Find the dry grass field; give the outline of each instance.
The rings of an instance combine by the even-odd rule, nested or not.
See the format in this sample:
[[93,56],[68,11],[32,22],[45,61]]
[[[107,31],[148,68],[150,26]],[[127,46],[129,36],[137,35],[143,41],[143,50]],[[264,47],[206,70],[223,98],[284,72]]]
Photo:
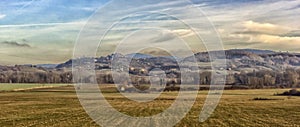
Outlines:
[[[256,127],[279,126],[300,126],[300,97],[296,97],[274,96],[274,94],[286,91],[288,89],[267,89],[263,90],[228,90],[224,92],[220,103],[212,116],[208,120],[203,123],[198,123],[198,117],[203,105],[207,92],[208,91],[200,91],[196,102],[189,113],[187,115],[181,122],[177,124],[178,127],[219,126],[230,126],[234,127],[243,126],[247,127],[250,126]],[[71,86],[62,86],[64,87],[34,89],[22,91],[0,92],[0,127],[13,126],[57,126],[64,127],[68,126],[72,127],[91,126],[98,126],[85,112],[81,106],[75,92],[74,88]],[[114,93],[114,89],[110,87],[103,88],[105,97],[110,103],[114,107],[118,110],[129,115],[136,116],[147,116],[159,113],[172,104],[177,94],[176,92],[164,92],[159,98],[152,102],[140,104],[131,101],[125,98],[118,93]],[[256,99],[254,98],[264,98],[265,100]]]
[[20,84],[14,84],[4,83],[0,83],[0,92],[3,91],[18,91],[27,90],[39,88],[49,88],[54,87],[65,86],[69,84],[29,84],[31,83],[24,84],[26,83]]

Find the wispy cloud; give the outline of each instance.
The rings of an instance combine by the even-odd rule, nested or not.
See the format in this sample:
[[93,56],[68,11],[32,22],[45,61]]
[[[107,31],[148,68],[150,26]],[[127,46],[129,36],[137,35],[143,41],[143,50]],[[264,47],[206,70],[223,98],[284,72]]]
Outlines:
[[31,24],[25,24],[11,25],[0,25],[0,28],[6,28],[21,27],[31,27],[46,26],[51,26],[66,25],[83,25],[86,23],[84,22],[69,22],[65,23],[45,23]]
[[[44,55],[49,55],[55,62],[59,62],[70,57],[77,36],[81,29],[85,24],[89,16],[93,14],[96,9],[104,4],[106,1],[93,0],[89,1],[73,2],[66,0],[55,1],[47,0],[34,0],[22,2],[13,0],[9,2],[0,1],[1,14],[0,15],[0,42],[11,40],[23,44],[22,40],[26,39],[26,44],[32,45],[36,48],[26,52],[27,55],[33,55],[27,61],[34,59],[39,62],[42,62]],[[274,50],[287,50],[300,52],[300,49],[294,47],[300,47],[300,26],[299,22],[300,16],[300,0],[271,1],[267,0],[242,1],[222,0],[218,1],[204,0],[193,0],[194,5],[201,9],[215,25],[217,29],[220,33],[226,49],[235,48],[264,48]],[[136,17],[139,21],[133,20],[126,20],[111,30],[104,39],[101,50],[104,55],[112,52],[120,40],[127,36],[126,34],[137,31],[139,28],[152,29],[154,25],[169,29],[164,32],[141,32],[137,35],[144,38],[132,38],[129,43],[134,46],[140,44],[144,41],[153,42],[157,45],[172,46],[175,52],[183,48],[175,44],[179,42],[178,38],[182,38],[189,41],[189,45],[194,52],[206,50],[201,41],[195,35],[194,31],[183,25],[178,25],[177,19],[168,17],[161,14],[155,14],[142,17]],[[142,12],[149,11],[164,12],[173,11],[190,22],[203,26],[203,28],[209,27],[209,24],[201,24],[190,15],[197,12],[186,12],[188,5],[184,4],[179,0],[164,3],[155,1],[149,1],[149,5],[143,6],[132,7],[125,12],[119,7],[112,7],[104,15],[105,19],[98,19],[105,22],[110,22],[112,17],[124,17],[127,13],[138,11]],[[16,54],[14,49],[4,49],[2,45],[2,57],[4,53],[8,55],[22,56],[21,53]],[[208,36],[216,36],[209,33],[204,29],[197,29],[196,31]],[[102,24],[97,24],[90,30],[93,32],[101,30]],[[86,37],[91,40],[99,40],[100,36],[95,35]],[[121,1],[120,5],[126,5],[128,1]],[[87,40],[86,45],[91,44]],[[14,59],[9,61],[13,63]],[[139,24],[142,20],[143,24]]]

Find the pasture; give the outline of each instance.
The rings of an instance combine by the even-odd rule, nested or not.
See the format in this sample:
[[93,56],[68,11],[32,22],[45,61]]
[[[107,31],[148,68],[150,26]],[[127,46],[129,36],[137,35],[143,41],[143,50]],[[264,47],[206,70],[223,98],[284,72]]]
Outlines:
[[55,87],[66,86],[69,84],[29,84],[31,83],[24,84],[26,83],[20,84],[14,84],[4,83],[0,83],[0,91],[18,91],[27,90],[39,88],[48,88]]
[[[199,92],[196,102],[191,110],[181,122],[177,124],[178,127],[219,126],[235,126],[233,127],[244,126],[262,127],[271,126],[300,126],[300,97],[296,97],[274,96],[274,94],[283,92],[289,89],[266,89],[262,90],[225,90],[219,105],[211,117],[203,123],[198,122],[198,118],[208,91],[199,91]],[[46,88],[48,87],[41,88],[37,85],[33,84],[32,89],[17,91],[11,91],[10,87],[8,92],[0,92],[0,127],[11,126],[59,126],[64,127],[83,126],[87,127],[92,126],[98,126],[85,112],[81,106],[73,86],[57,85],[56,87]],[[159,113],[170,106],[176,98],[177,92],[165,92],[157,99],[155,101],[141,104],[132,102],[124,97],[120,94],[114,92],[115,88],[106,86],[102,88],[104,95],[110,104],[119,111],[132,116],[147,116]],[[1,89],[7,90],[9,88],[1,87]],[[29,86],[23,87],[21,88],[24,89],[29,88]],[[22,84],[13,84],[18,85],[22,86]]]

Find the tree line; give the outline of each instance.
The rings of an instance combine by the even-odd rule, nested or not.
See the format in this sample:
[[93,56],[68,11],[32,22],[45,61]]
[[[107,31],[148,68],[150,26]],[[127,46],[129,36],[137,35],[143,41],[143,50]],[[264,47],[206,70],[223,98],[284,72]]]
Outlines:
[[[226,77],[226,85],[231,85],[235,87],[248,88],[285,88],[300,87],[300,69],[291,68],[281,72],[268,70],[254,70],[250,72],[243,71],[234,73],[229,71]],[[36,70],[23,69],[19,69],[4,70],[0,71],[0,83],[73,83],[73,76],[71,71],[57,70],[35,69]],[[155,79],[155,82],[164,82],[168,85],[173,84],[181,84],[181,78],[184,78],[184,84],[194,84],[209,85],[213,79],[211,79],[211,71],[205,71],[200,73],[198,77],[197,74],[193,73],[184,77],[178,72],[171,73],[166,75],[167,79],[159,79],[159,77]],[[134,84],[147,84],[151,83],[149,76],[130,75],[128,78],[122,75],[119,77],[123,77],[122,81],[115,81],[110,71],[103,72],[101,71],[97,71],[96,76],[96,82],[103,84],[124,83],[124,82]],[[92,76],[83,79],[79,79],[83,82],[91,82]]]

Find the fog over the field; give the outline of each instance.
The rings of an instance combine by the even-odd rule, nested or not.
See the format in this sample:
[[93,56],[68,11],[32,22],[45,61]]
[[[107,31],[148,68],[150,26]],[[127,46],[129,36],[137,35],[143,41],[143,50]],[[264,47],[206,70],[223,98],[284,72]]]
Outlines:
[[[0,0],[0,64],[5,65],[24,64],[59,63],[71,58],[75,42],[78,34],[89,18],[98,8],[105,5],[108,1],[106,0],[77,0],[73,1],[65,0]],[[266,49],[280,51],[300,52],[300,26],[299,22],[300,16],[300,0],[255,0],[251,1],[245,0],[218,0],[214,1],[208,0],[193,0],[194,5],[200,8],[214,24],[221,36],[226,49],[239,48],[245,48]],[[190,29],[179,27],[175,30],[164,32],[159,32],[155,34],[139,33],[147,41],[152,41],[158,44],[162,42],[167,42],[174,47],[174,51],[179,51],[181,47],[176,46],[172,34],[176,34],[191,41],[190,45],[193,52],[198,52],[206,49],[197,44],[201,43]],[[133,24],[123,24],[118,31],[113,31],[107,36],[102,45],[104,50],[99,54],[103,55],[110,54],[117,40],[121,37],[122,31],[134,31],[131,26]],[[184,11],[187,5],[183,5],[175,4],[181,0],[168,3],[159,3],[155,6],[149,7],[165,11],[169,9],[180,8]],[[166,19],[157,14],[157,17],[149,17],[159,22],[162,20],[168,20],[172,21],[174,19]],[[149,8],[145,8],[133,7],[132,9],[139,9],[146,12]],[[115,11],[117,17],[123,15],[118,15],[118,8],[109,10],[110,11]],[[138,42],[130,42],[134,45],[140,43]],[[108,21],[111,17],[107,16]],[[205,30],[199,31],[205,33]]]

